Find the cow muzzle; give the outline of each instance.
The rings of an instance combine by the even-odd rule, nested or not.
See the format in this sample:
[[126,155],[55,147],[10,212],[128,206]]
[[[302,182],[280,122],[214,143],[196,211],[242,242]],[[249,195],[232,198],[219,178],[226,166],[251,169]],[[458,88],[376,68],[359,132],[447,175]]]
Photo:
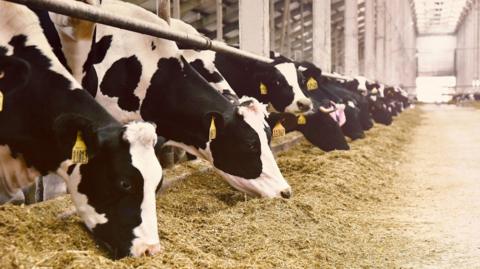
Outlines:
[[131,250],[131,255],[135,257],[146,256],[153,256],[160,253],[163,249],[159,243],[155,244],[150,244],[141,243],[134,245]]

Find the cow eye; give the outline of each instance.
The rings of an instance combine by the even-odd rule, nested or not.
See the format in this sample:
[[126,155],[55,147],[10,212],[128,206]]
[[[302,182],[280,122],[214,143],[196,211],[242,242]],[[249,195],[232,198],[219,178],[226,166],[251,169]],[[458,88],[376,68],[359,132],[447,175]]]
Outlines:
[[131,185],[128,181],[124,180],[121,180],[120,183],[121,188],[127,191],[131,190],[132,186]]

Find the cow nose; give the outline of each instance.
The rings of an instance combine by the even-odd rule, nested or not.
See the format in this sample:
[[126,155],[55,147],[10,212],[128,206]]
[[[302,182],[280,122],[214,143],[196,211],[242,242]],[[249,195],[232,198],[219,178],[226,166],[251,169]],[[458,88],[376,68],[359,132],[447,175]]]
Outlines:
[[144,255],[147,256],[153,256],[161,252],[162,250],[162,248],[160,244],[156,244],[152,245],[148,245],[145,250]]
[[287,189],[286,189],[280,192],[281,197],[287,199],[289,199],[291,197],[292,193],[291,189],[289,188]]
[[304,112],[310,110],[312,106],[312,104],[311,100],[307,98],[304,98],[297,101],[297,105],[300,111]]

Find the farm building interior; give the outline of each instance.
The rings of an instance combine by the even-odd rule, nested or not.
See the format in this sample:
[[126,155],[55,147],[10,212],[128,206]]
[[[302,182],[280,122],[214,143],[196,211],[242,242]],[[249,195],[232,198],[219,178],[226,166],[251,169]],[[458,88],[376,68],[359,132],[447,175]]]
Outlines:
[[480,162],[480,0],[0,0],[0,217],[0,268],[478,268],[480,264]]

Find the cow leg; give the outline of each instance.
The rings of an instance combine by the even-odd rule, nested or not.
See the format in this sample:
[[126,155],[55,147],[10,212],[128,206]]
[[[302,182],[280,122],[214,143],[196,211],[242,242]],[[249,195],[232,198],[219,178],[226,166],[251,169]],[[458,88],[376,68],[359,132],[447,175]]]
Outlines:
[[[33,184],[23,189],[22,191],[24,195],[24,200],[25,204],[29,205],[38,202],[36,199],[36,184]],[[37,179],[38,181],[38,178]]]
[[165,146],[163,147],[162,147],[158,155],[157,156],[159,159],[162,167],[165,168],[169,168],[173,166],[175,164],[174,159],[174,151],[172,146]]
[[43,201],[43,196],[44,191],[43,178],[41,175],[40,177],[38,177],[35,183],[36,187],[36,191],[35,198],[37,202],[39,202]]
[[67,190],[65,181],[60,176],[53,174],[49,174],[49,175],[42,177],[43,181],[43,201],[45,201],[56,198],[57,197],[66,194]]

